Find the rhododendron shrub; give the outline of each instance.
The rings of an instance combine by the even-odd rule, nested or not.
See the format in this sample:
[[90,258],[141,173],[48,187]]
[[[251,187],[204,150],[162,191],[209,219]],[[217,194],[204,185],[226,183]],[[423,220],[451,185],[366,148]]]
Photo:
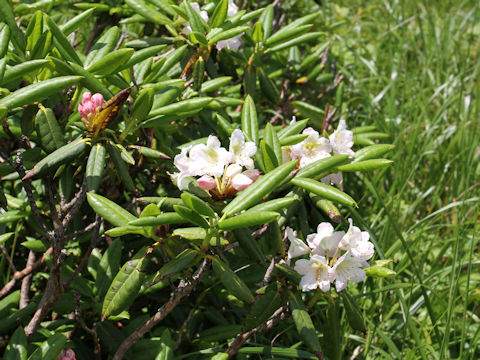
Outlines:
[[387,136],[348,110],[348,92],[334,64],[344,60],[329,53],[329,29],[318,30],[325,7],[308,1],[308,8],[284,7],[278,3],[223,0],[192,2],[137,0],[77,4],[67,12],[62,3],[16,3],[0,0],[0,114],[3,126],[0,135],[0,329],[6,359],[185,358],[204,354],[221,360],[254,350],[258,343],[270,352],[273,340],[307,358],[339,358],[343,344],[329,341],[331,334],[354,332],[356,337],[365,338],[361,294],[372,293],[381,279],[394,274],[380,252],[367,223],[355,209],[366,205],[362,185],[368,174],[379,174],[392,163],[383,157],[393,147],[379,142]]

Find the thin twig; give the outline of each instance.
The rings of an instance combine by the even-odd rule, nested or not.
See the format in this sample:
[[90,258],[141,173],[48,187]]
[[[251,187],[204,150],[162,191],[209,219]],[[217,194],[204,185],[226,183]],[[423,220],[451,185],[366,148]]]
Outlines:
[[68,287],[75,279],[78,275],[83,269],[87,263],[91,253],[100,239],[101,237],[98,236],[99,232],[100,223],[98,215],[97,214],[97,218],[94,224],[95,224],[94,235],[93,233],[92,238],[89,247],[83,257],[76,269],[69,279],[63,284],[64,288]]
[[101,358],[101,350],[96,329],[96,322],[93,323],[92,329],[88,328],[81,314],[80,299],[80,294],[77,290],[75,293],[75,317],[77,321],[80,325],[88,334],[92,336],[92,338],[94,345],[94,351],[95,359],[100,360]]
[[40,266],[44,264],[46,256],[52,253],[53,249],[54,248],[50,247],[39,260],[36,261],[33,265],[13,274],[13,278],[0,290],[0,299],[2,298],[9,293],[11,289],[15,286],[16,282],[21,279],[30,274]]
[[207,269],[210,263],[209,259],[205,258],[200,266],[193,275],[190,281],[181,281],[174,293],[166,303],[158,310],[156,314],[149,319],[122,342],[115,354],[112,360],[120,360],[134,343],[142,337],[168,315],[179,303],[183,298],[189,295],[201,278],[204,273]]
[[16,268],[11,258],[3,244],[0,244],[0,249],[3,254],[5,257],[10,267],[13,272],[13,273],[17,273]]
[[274,312],[274,313],[266,322],[251,330],[238,334],[234,341],[232,342],[230,346],[227,350],[227,353],[230,358],[235,355],[242,345],[254,334],[258,332],[262,332],[270,329],[274,326],[280,321],[286,318],[287,307],[281,307]]
[[[19,305],[19,309],[21,309],[27,306],[29,302],[29,293],[31,281],[31,280],[33,276],[30,272],[30,274],[24,277],[22,281],[21,288]],[[35,252],[31,250],[30,249],[26,265],[26,267],[31,267],[35,262],[35,257],[36,259]]]
[[66,239],[64,240],[70,240],[74,238],[78,237],[90,231],[95,228],[98,223],[96,220],[95,222],[91,223],[88,225],[83,229],[70,234],[65,234],[64,238]]

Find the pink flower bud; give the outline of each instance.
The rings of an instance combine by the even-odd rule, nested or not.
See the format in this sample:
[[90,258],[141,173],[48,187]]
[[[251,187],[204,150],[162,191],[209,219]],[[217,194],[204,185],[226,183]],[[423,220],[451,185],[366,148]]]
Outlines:
[[206,175],[204,175],[197,180],[198,185],[203,189],[208,191],[209,190],[213,189],[216,185],[216,182],[214,178]]
[[97,112],[97,108],[103,105],[104,103],[103,95],[98,93],[97,93],[92,96],[90,92],[85,92],[82,97],[82,104],[78,104],[78,110],[82,117],[83,118],[87,119],[90,114],[94,114]]
[[66,350],[62,350],[58,357],[57,356],[57,360],[76,360],[75,353],[72,349],[68,349]]

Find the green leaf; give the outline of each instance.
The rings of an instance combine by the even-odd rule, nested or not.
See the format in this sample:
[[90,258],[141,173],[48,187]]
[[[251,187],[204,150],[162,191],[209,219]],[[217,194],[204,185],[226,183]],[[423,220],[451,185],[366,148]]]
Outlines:
[[292,268],[291,267],[284,264],[276,264],[275,267],[275,272],[285,277],[290,281],[296,285],[299,285],[301,278],[300,274],[297,272]]
[[299,198],[291,196],[287,196],[285,197],[271,200],[257,205],[251,208],[249,211],[279,211],[289,206]]
[[261,199],[272,191],[281,184],[290,173],[297,165],[297,161],[290,161],[280,166],[262,177],[258,178],[255,182],[246,189],[238,193],[236,197],[221,211],[228,216],[246,209],[258,203]]
[[280,143],[277,134],[272,125],[269,122],[264,129],[264,138],[265,144],[268,148],[270,153],[272,153],[274,157],[273,162],[275,165],[275,167],[282,163],[282,153]]
[[62,31],[65,36],[67,36],[75,30],[79,28],[81,24],[87,20],[93,13],[96,9],[92,8],[85,11],[74,17],[70,20],[64,24],[59,26],[60,30]]
[[0,0],[0,18],[6,23],[9,28],[12,37],[11,38],[13,44],[15,48],[23,58],[24,55],[25,47],[26,46],[25,41],[24,34],[17,25],[16,21],[9,1],[5,0]]
[[140,90],[135,101],[131,113],[131,119],[136,123],[143,121],[148,115],[152,107],[155,91],[151,88],[147,88]]
[[211,27],[213,28],[220,27],[226,18],[227,17],[229,2],[228,0],[220,0],[217,4],[215,8],[212,16],[209,22]]
[[281,140],[286,137],[300,133],[305,127],[307,124],[309,120],[308,119],[304,119],[304,120],[297,121],[292,124],[291,124],[280,130],[279,130],[277,134],[280,140]]
[[137,219],[130,222],[129,221],[129,225],[140,226],[156,226],[168,224],[181,224],[189,221],[184,218],[175,212],[168,212],[157,216],[150,216]]
[[[206,93],[215,91],[222,87],[226,85],[232,80],[232,76],[223,76],[209,80],[206,81],[202,83],[200,90],[201,93]],[[218,115],[220,114],[215,114]]]
[[85,140],[80,137],[73,141],[63,146],[51,153],[41,160],[24,176],[23,180],[31,178],[36,175],[40,175],[56,169],[61,165],[69,162],[75,159],[79,156],[86,150],[87,146]]
[[332,186],[324,184],[318,181],[312,179],[296,177],[290,181],[293,184],[309,191],[326,199],[331,201],[340,203],[344,205],[357,207],[355,200],[345,193]]
[[274,312],[280,308],[282,304],[282,300],[279,292],[276,286],[269,286],[266,291],[264,295],[257,299],[249,313],[246,317],[244,325],[244,330],[249,330],[254,328],[262,324],[267,321]]
[[310,350],[315,352],[320,351],[320,344],[316,332],[315,328],[311,319],[303,303],[299,294],[295,294],[291,293],[289,299],[289,304],[293,319],[297,329],[299,335],[303,342],[307,345]]
[[131,305],[139,292],[145,276],[143,270],[146,261],[144,257],[147,249],[145,246],[130,260],[125,263],[115,277],[105,296],[102,309],[102,318],[105,319],[112,315],[116,315],[120,313]]
[[259,79],[260,87],[263,93],[269,101],[270,100],[275,106],[278,102],[279,104],[280,95],[276,85],[275,84],[270,77],[266,74],[262,68],[258,68],[258,75]]
[[339,311],[339,306],[337,301],[334,303],[329,303],[326,312],[326,320],[323,325],[323,329],[322,348],[325,354],[329,359],[336,360],[341,360],[341,340],[342,336],[340,326],[341,321]]
[[354,163],[338,166],[338,170],[344,172],[366,171],[370,171],[385,168],[390,166],[393,164],[393,160],[384,159],[372,159],[368,160],[359,161]]
[[340,294],[341,294],[343,301],[344,306],[348,321],[350,325],[354,330],[361,331],[365,331],[366,329],[365,322],[361,313],[354,299],[345,288]]
[[49,336],[47,340],[40,344],[39,346],[32,354],[27,360],[55,360],[60,353],[66,343],[67,339],[62,333],[56,333],[50,336]]
[[249,94],[245,99],[241,114],[241,118],[242,130],[248,140],[252,141],[256,144],[258,144],[258,122],[256,109],[254,101]]
[[188,1],[183,1],[182,5],[183,5],[185,9],[188,16],[189,23],[193,32],[198,32],[203,34],[207,32],[208,30],[208,25],[203,20],[198,12],[192,8]]
[[135,191],[135,186],[128,170],[128,167],[125,162],[122,155],[122,151],[123,147],[119,148],[116,143],[108,142],[107,145],[107,150],[109,153],[112,161],[120,179],[125,186],[129,191]]
[[64,34],[52,19],[48,15],[44,14],[47,23],[49,28],[52,33],[54,39],[54,43],[57,48],[62,56],[68,61],[72,61],[82,66],[82,62],[76,52],[73,48],[69,41]]
[[270,37],[273,25],[274,9],[273,5],[269,4],[262,12],[262,13],[259,18],[259,22],[262,24],[263,28],[263,33],[264,35],[262,40],[265,40]]
[[391,150],[392,150],[396,147],[395,146],[390,144],[377,144],[369,146],[368,146],[361,149],[355,152],[355,156],[353,162],[354,163],[356,163],[362,161],[373,159],[382,156]]
[[155,116],[164,115],[174,115],[179,113],[190,112],[199,112],[208,104],[214,99],[210,97],[198,97],[193,99],[184,100],[152,110],[149,115],[149,119]]
[[298,171],[295,178],[313,178],[323,174],[328,171],[335,168],[340,165],[348,161],[349,157],[348,155],[336,155],[318,160],[312,163],[305,166]]
[[[0,235],[0,244],[2,244],[6,242],[6,241],[10,239],[10,237],[15,233],[11,232],[8,232],[10,233],[5,233]],[[1,307],[0,310],[1,312]]]
[[51,153],[65,145],[65,142],[63,134],[59,124],[52,109],[48,108],[40,107],[35,118],[35,125],[39,141],[42,147],[47,153]]
[[125,0],[125,2],[133,11],[142,16],[146,19],[154,23],[161,25],[167,25],[171,23],[170,19],[150,5],[142,0]]
[[289,146],[297,144],[301,142],[306,139],[309,135],[307,134],[295,134],[297,135],[292,135],[284,137],[281,139],[280,140],[280,145],[283,146]]
[[106,75],[113,74],[129,60],[134,53],[134,49],[128,48],[123,48],[111,52],[107,54],[103,57],[92,63],[87,69],[90,73],[97,75]]
[[234,231],[235,236],[235,240],[237,240],[241,249],[253,260],[258,261],[265,262],[265,257],[257,242],[248,229],[240,228]]
[[89,52],[84,62],[84,66],[87,67],[101,59],[113,51],[121,36],[121,32],[117,26],[113,26],[106,31],[105,31],[92,47]]
[[196,196],[192,194],[186,193],[182,193],[181,198],[184,204],[192,210],[198,213],[198,214],[213,218],[215,217],[215,214],[211,207],[205,202]]
[[209,45],[213,45],[222,40],[225,40],[230,39],[236,36],[241,34],[246,31],[250,29],[250,26],[237,26],[239,27],[235,27],[228,30],[224,30],[216,33],[212,36],[211,37],[207,35],[208,43]]
[[0,84],[6,84],[14,80],[16,80],[29,75],[34,72],[39,72],[44,69],[49,61],[44,59],[40,59],[34,60],[24,62],[20,64],[7,68],[6,69],[3,78],[0,82]]
[[264,37],[262,24],[259,22],[254,23],[252,38],[256,43],[259,43],[263,41]]
[[267,211],[255,211],[249,210],[245,212],[233,217],[223,220],[218,223],[218,227],[223,230],[231,230],[264,224],[271,222],[277,219],[279,215],[277,212]]
[[137,218],[122,207],[118,205],[112,201],[100,195],[92,193],[87,193],[87,200],[89,204],[96,213],[113,225],[117,226],[121,226],[126,225],[131,221],[135,220]]
[[86,179],[87,191],[97,191],[99,186],[102,179],[106,158],[106,149],[104,145],[99,142],[92,146],[89,157],[87,162],[86,171]]
[[292,101],[292,105],[297,109],[299,110],[301,114],[311,118],[314,120],[318,120],[316,122],[323,121],[324,115],[324,111],[321,109],[315,106],[302,101],[296,100],[298,101]]
[[312,194],[310,194],[311,199],[315,206],[321,210],[333,221],[337,223],[339,223],[342,221],[342,217],[340,212],[336,206],[330,201],[322,198],[321,196],[317,196]]
[[214,272],[228,291],[240,300],[250,303],[254,301],[254,298],[252,294],[249,289],[236,273],[234,272],[223,262],[217,258],[212,262]]
[[100,298],[104,298],[105,295],[108,289],[119,269],[123,244],[120,239],[115,239],[107,249],[103,255],[96,269],[95,292]]
[[7,25],[3,24],[3,27],[1,23],[0,26],[0,59],[1,59],[5,58],[5,62],[6,60],[5,55],[6,55],[8,48],[8,47],[10,40],[10,29]]
[[193,262],[198,255],[197,251],[190,249],[186,249],[178,254],[174,259],[170,261],[166,264],[161,267],[155,275],[154,282],[160,281],[165,278],[174,274],[178,273],[184,269],[188,266],[192,264],[193,266]]
[[29,240],[22,242],[21,245],[31,250],[38,252],[44,252],[46,251],[48,247],[40,240],[34,239],[29,239]]
[[189,208],[184,206],[178,205],[174,205],[173,207],[176,213],[177,213],[186,220],[194,224],[203,228],[207,229],[210,227],[207,221],[201,216]]
[[105,234],[112,237],[118,237],[130,234],[135,234],[142,235],[146,237],[147,237],[147,229],[137,226],[128,225],[124,225],[124,226],[115,227],[106,231]]
[[387,278],[396,276],[397,274],[395,271],[385,267],[381,266],[372,266],[364,269],[367,276],[371,277],[380,278]]
[[27,339],[24,331],[22,326],[19,326],[15,331],[11,337],[6,348],[3,358],[3,360],[27,360]]
[[312,28],[313,24],[309,24],[307,25],[303,25],[296,27],[283,27],[278,31],[267,39],[265,43],[268,47],[272,47],[280,43],[284,43],[294,38],[298,38],[300,34],[304,33]]
[[80,76],[64,76],[50,79],[26,86],[0,99],[0,107],[5,107],[9,110],[24,105],[35,102],[39,102],[45,98],[57,93],[64,89],[70,87],[84,78]]

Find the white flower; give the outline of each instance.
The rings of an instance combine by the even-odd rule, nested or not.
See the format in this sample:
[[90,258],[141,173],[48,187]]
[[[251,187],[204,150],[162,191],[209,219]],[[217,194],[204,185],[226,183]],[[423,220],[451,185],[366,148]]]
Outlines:
[[[204,10],[203,11],[200,9],[200,5],[196,2],[191,2],[190,5],[201,17],[205,22],[208,22],[209,19],[208,12]],[[188,34],[192,32],[192,29],[189,23],[187,23],[184,28],[183,31],[184,34]]]
[[318,288],[324,292],[327,292],[330,288],[330,277],[329,275],[331,271],[330,267],[327,265],[325,257],[317,255],[312,255],[309,260],[303,259],[297,260],[293,269],[301,275],[303,275],[300,282],[300,287],[301,285],[303,291],[309,291]]
[[300,158],[300,168],[305,166],[318,160],[331,156],[332,147],[328,139],[320,136],[319,133],[312,128],[309,127],[303,131],[303,134],[308,134],[309,136],[304,140],[300,143],[291,146],[291,153],[293,158]]
[[174,180],[176,180],[178,186],[181,191],[183,188],[183,181],[186,177],[195,175],[195,168],[196,162],[189,158],[187,154],[191,147],[185,147],[187,148],[182,148],[181,153],[174,157],[174,165],[181,171],[178,173],[174,173],[172,176]]
[[325,256],[333,257],[338,247],[339,242],[343,238],[345,234],[343,231],[335,232],[333,226],[327,222],[323,222],[318,225],[317,229],[317,233],[309,234],[307,237],[307,242],[309,246],[313,249],[314,254]]
[[282,162],[284,163],[295,159],[296,158],[292,156],[291,146],[284,146],[281,148],[282,152]]
[[290,227],[286,227],[286,233],[288,238],[290,242],[290,246],[288,252],[288,258],[291,259],[295,257],[301,256],[309,253],[310,251],[309,247],[300,239],[295,236],[293,231]]
[[[218,51],[226,47],[232,50],[237,50],[243,45],[243,41],[241,39],[243,33],[242,33],[230,39],[222,40],[217,42],[216,47]],[[232,1],[234,0],[229,0],[228,3],[228,9],[227,14],[229,17],[233,16],[238,13],[238,9],[237,5]]]
[[337,128],[329,137],[330,142],[333,148],[334,154],[337,155],[344,154],[353,157],[355,153],[351,148],[354,144],[353,139],[353,132],[347,129],[346,121],[341,119]]
[[337,172],[339,173],[330,174],[326,176],[321,179],[322,183],[327,184],[325,185],[341,184],[343,181],[343,176],[341,172]]
[[350,224],[349,229],[346,233],[341,240],[339,245],[342,250],[348,251],[355,257],[361,260],[367,260],[371,258],[374,254],[374,245],[369,240],[369,233],[365,231],[361,231],[357,226],[353,226],[353,222],[350,217],[348,220]]
[[245,189],[253,183],[253,180],[247,176],[241,173],[234,176],[231,181],[231,184],[235,190],[240,191],[241,191]]
[[330,271],[330,279],[332,283],[335,281],[335,287],[338,292],[343,290],[347,285],[348,280],[355,282],[363,281],[366,277],[366,273],[362,268],[369,266],[367,262],[361,259],[351,256],[349,252],[347,252],[337,260],[333,266]]
[[257,150],[255,143],[251,142],[245,142],[245,137],[243,133],[240,129],[235,129],[232,134],[230,140],[229,150],[233,156],[232,162],[233,162],[239,165],[244,166],[248,169],[253,169],[254,165],[254,162],[252,158],[255,154]]
[[220,142],[216,136],[210,135],[207,140],[207,144],[198,144],[192,147],[190,151],[190,159],[195,162],[194,169],[194,175],[207,175],[221,177],[223,174],[225,165],[230,163],[232,156],[226,149],[220,146]]

